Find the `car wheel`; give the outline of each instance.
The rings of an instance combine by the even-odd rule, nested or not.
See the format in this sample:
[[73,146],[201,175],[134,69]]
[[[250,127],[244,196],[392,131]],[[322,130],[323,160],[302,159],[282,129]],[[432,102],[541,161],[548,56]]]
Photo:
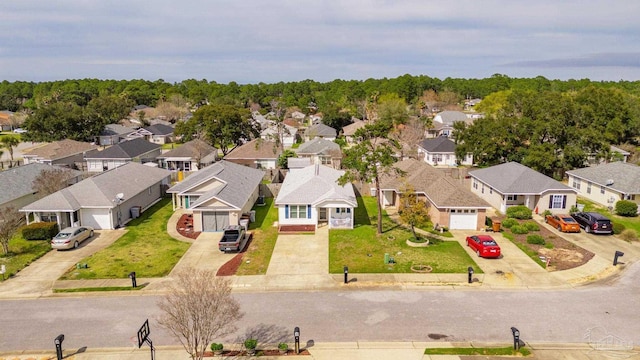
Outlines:
[[562,232],[562,229],[560,225],[558,225],[557,228],[558,231],[561,232]]
[[90,237],[93,237],[94,236],[94,232],[92,229],[90,232]]
[[545,216],[545,223],[548,223],[548,220]]
[[479,250],[476,250],[476,253],[478,257],[481,257],[480,252]]
[[589,226],[585,226],[585,231],[586,233],[590,233],[591,231]]
[[74,250],[76,247],[77,249],[79,245],[78,241],[75,241],[74,244]]

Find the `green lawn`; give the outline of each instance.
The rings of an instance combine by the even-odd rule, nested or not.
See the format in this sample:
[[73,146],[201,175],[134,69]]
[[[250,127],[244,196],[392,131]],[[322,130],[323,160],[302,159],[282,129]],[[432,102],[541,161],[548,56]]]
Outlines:
[[250,223],[249,229],[252,233],[252,240],[250,246],[244,254],[242,263],[235,275],[265,275],[276,243],[278,232],[278,228],[272,225],[278,220],[278,215],[277,208],[273,207],[274,198],[265,198],[265,206],[255,206],[256,216],[255,222]]
[[135,271],[138,278],[151,277],[162,277],[167,275],[188,249],[191,244],[176,240],[169,236],[167,232],[167,223],[173,212],[170,199],[163,199],[145,212],[140,217],[129,222],[126,227],[127,231],[124,235],[110,246],[81,261],[88,264],[88,269],[81,269],[71,268],[61,279],[89,279],[112,278],[127,278],[130,272]]
[[582,198],[578,199],[578,203],[585,205],[584,211],[593,212],[597,212],[610,218],[612,222],[621,224],[627,229],[633,229],[640,237],[640,217],[625,217],[619,216],[612,212],[611,212],[605,207]]
[[[29,241],[22,238],[20,229],[16,234],[9,242],[9,249],[10,253],[8,255],[0,254],[0,264],[4,264],[6,268],[6,272],[4,275],[4,280],[11,276],[12,276],[23,269],[31,263],[51,250],[51,246],[49,240],[33,240]],[[0,276],[0,281],[3,280],[2,276]]]
[[[387,215],[383,212],[383,235],[376,235],[376,206],[374,197],[367,196],[358,198],[358,207],[355,211],[355,227],[351,230],[344,230],[332,229],[329,233],[329,273],[341,273],[345,265],[349,267],[349,271],[355,273],[412,273],[411,267],[415,265],[427,265],[432,267],[434,273],[466,273],[469,266],[480,269],[457,241],[439,241],[431,238],[431,245],[421,248],[411,247],[406,244],[406,240],[413,236],[410,231],[389,219]],[[385,254],[392,256],[397,263],[393,265],[388,265],[384,263]]]
[[514,347],[490,348],[476,348],[472,347],[470,348],[427,348],[424,353],[427,355],[482,355],[505,356],[527,356],[531,354],[530,350],[522,347],[517,351],[512,348]]

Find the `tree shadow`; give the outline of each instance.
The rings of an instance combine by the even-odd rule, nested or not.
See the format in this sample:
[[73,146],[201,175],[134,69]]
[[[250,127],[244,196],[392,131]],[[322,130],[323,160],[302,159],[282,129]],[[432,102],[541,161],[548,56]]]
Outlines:
[[262,324],[257,325],[247,329],[245,333],[238,336],[235,341],[237,343],[243,344],[245,340],[252,338],[257,340],[259,345],[262,344],[277,344],[281,342],[291,343],[293,339],[293,329],[289,329],[282,326]]
[[367,210],[362,197],[357,197],[357,202],[358,206],[354,210],[354,225],[355,227],[363,225],[370,225],[372,224],[370,216]]

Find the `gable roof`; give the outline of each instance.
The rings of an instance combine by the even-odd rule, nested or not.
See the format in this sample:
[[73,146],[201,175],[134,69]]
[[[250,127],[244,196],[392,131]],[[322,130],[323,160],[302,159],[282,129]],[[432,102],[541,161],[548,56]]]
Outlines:
[[301,144],[297,150],[297,154],[320,154],[327,155],[333,152],[341,152],[340,146],[336,143],[330,140],[322,138],[316,137],[316,138]]
[[69,139],[49,143],[29,149],[23,150],[23,156],[27,156],[38,157],[49,160],[54,160],[89,151],[97,148],[97,146],[86,142],[81,142]]
[[469,175],[488,185],[497,191],[502,194],[541,194],[551,190],[568,191],[576,192],[576,190],[532,169],[529,168],[516,162],[509,162],[498,165],[482,169],[469,172]]
[[418,193],[422,193],[438,208],[490,208],[490,205],[473,193],[460,183],[451,178],[446,176],[441,172],[430,165],[415,159],[406,159],[396,163],[394,166],[406,173],[401,177],[394,174],[385,174],[381,176],[381,189],[391,189],[400,192],[408,184]]
[[310,136],[331,137],[336,137],[337,133],[336,129],[333,128],[326,125],[322,123],[318,123],[309,127],[305,132],[306,136]]
[[80,171],[58,166],[39,163],[32,163],[25,165],[11,168],[0,172],[0,205],[24,196],[29,195],[34,193],[33,182],[43,171],[48,170],[61,169],[69,172],[68,180],[83,174]]
[[419,146],[426,151],[432,153],[454,153],[456,146],[455,142],[444,136],[438,136],[440,137],[425,139],[420,142]]
[[264,175],[263,171],[240,165],[227,161],[223,160],[208,166],[191,175],[181,182],[168,189],[166,193],[187,194],[195,188],[214,180],[221,181],[223,185],[210,190],[205,193],[200,195],[197,201],[191,204],[192,209],[197,208],[198,206],[215,198],[237,208],[242,208],[249,199],[255,189],[261,182]]
[[144,128],[146,130],[150,132],[151,134],[156,135],[164,136],[168,135],[173,134],[174,130],[174,128],[170,126],[164,124],[158,123],[151,125]]
[[434,122],[438,122],[449,125],[453,125],[453,123],[462,121],[463,122],[467,122],[469,119],[464,112],[458,111],[447,110],[439,113],[434,117]]
[[212,154],[215,156],[217,153],[217,149],[204,141],[199,139],[194,139],[179,146],[169,151],[168,151],[157,157],[158,159],[175,158],[200,158],[202,162]]
[[[640,193],[640,166],[631,163],[619,162],[613,162],[594,166],[567,171],[566,174],[589,181],[598,185],[605,186],[618,191],[629,194],[636,194]],[[612,180],[613,184],[607,186]]]
[[101,131],[100,136],[111,136],[116,135],[123,136],[131,133],[135,131],[135,129],[118,124],[106,124],[102,132]]
[[275,201],[275,205],[300,204],[304,205],[308,204],[315,205],[324,201],[342,201],[354,207],[358,207],[352,183],[348,183],[343,186],[338,185],[337,181],[339,177],[343,175],[344,171],[336,170],[326,166],[317,164],[308,166],[304,168],[290,171],[284,180],[281,188]]
[[132,161],[126,164],[86,179],[28,205],[19,210],[23,212],[34,211],[75,211],[81,208],[113,208],[115,205],[113,201],[117,193],[123,193],[125,198],[128,199],[169,177],[172,172],[160,168],[146,166]]
[[234,149],[223,158],[228,159],[277,159],[282,151],[274,142],[261,139],[254,139]]
[[89,152],[85,155],[85,159],[132,159],[152,151],[160,149],[161,145],[152,143],[142,138],[136,138],[113,145],[101,151],[97,150]]
[[366,125],[365,121],[359,119],[355,119],[354,122],[348,125],[343,127],[343,134],[346,136],[353,136],[358,129],[362,128]]

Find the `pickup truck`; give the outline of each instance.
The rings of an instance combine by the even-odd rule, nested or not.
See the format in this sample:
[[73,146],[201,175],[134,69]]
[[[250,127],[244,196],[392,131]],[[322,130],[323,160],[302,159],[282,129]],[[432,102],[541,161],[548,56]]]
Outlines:
[[230,225],[224,228],[222,238],[219,242],[219,250],[226,253],[229,252],[239,252],[243,250],[247,242],[249,237],[244,227],[239,225]]

